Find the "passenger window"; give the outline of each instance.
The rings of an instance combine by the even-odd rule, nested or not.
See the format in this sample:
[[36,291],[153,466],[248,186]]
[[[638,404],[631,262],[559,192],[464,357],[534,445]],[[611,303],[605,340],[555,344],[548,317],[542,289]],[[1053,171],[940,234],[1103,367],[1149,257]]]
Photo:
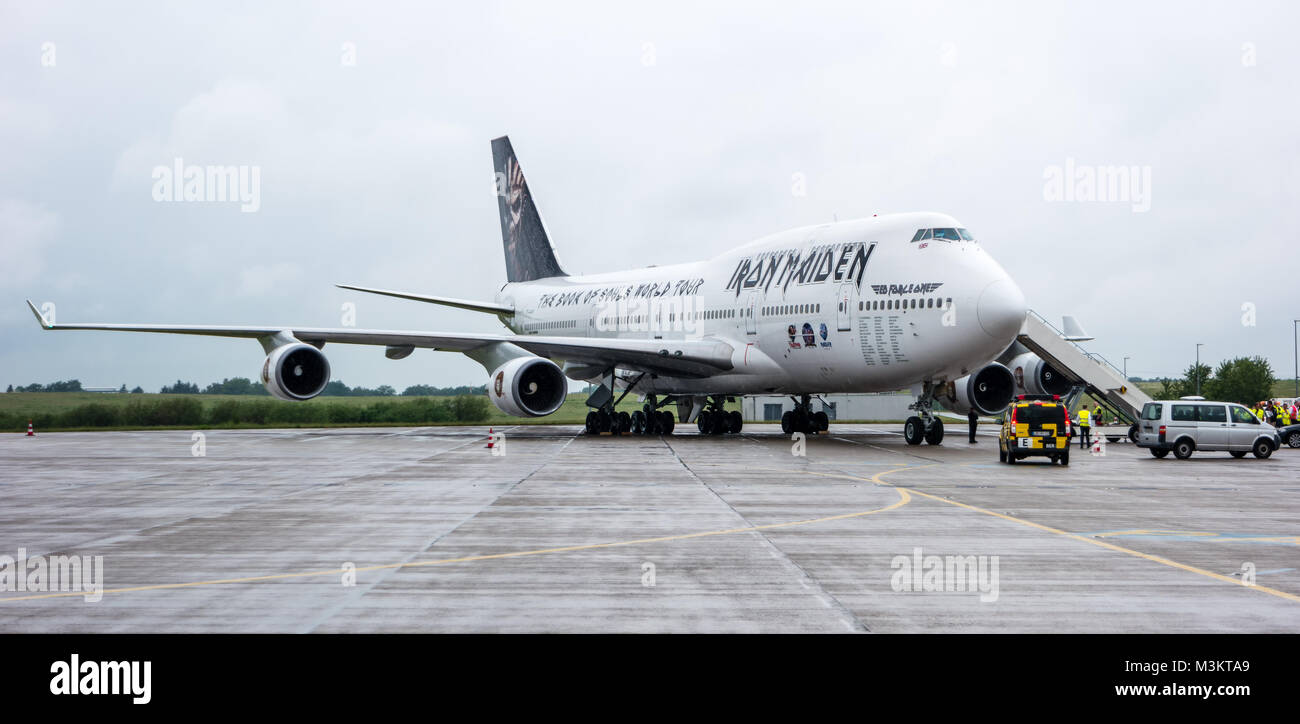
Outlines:
[[1227,418],[1226,411],[1224,405],[1198,405],[1199,417],[1199,421],[1227,423]]
[[1243,407],[1237,406],[1231,408],[1234,423],[1251,424],[1259,424],[1258,418]]
[[1192,405],[1180,405],[1176,404],[1172,405],[1171,418],[1174,421],[1196,421],[1196,406]]

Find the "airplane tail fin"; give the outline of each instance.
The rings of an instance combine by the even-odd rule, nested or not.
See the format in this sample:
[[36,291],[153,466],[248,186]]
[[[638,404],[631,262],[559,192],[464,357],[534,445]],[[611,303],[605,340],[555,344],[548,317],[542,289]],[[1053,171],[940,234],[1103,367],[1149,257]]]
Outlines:
[[558,276],[565,276],[546,233],[520,166],[507,135],[492,141],[495,176],[508,282],[522,282]]

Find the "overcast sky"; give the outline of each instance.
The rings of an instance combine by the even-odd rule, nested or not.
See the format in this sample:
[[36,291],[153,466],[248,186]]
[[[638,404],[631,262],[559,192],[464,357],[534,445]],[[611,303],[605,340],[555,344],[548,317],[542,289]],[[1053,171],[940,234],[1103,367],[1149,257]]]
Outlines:
[[[358,327],[499,332],[496,318],[334,289],[335,281],[488,300],[505,279],[488,141],[508,132],[564,265],[573,274],[694,260],[785,228],[879,213],[932,210],[960,218],[1023,287],[1031,307],[1054,322],[1072,312],[1097,339],[1089,347],[1141,376],[1178,375],[1203,341],[1202,360],[1264,354],[1280,378],[1293,375],[1292,320],[1300,316],[1295,210],[1300,206],[1300,47],[1293,38],[1300,16],[1295,3],[871,3],[498,4],[480,3],[74,3],[3,0],[0,14],[0,386],[78,377],[86,386],[158,386],[182,378],[203,384],[231,376],[257,377],[263,353],[253,341],[103,333],[41,333],[22,301],[55,302],[58,320],[339,326],[342,304],[354,302]],[[376,347],[327,346],[335,378],[352,385],[482,384],[483,369],[459,354],[423,352],[392,362]],[[258,167],[261,208],[245,214],[237,202],[155,202],[153,168],[185,164]],[[1116,201],[1049,201],[1046,177],[1069,160],[1077,167],[1135,167],[1150,170],[1149,196]]]

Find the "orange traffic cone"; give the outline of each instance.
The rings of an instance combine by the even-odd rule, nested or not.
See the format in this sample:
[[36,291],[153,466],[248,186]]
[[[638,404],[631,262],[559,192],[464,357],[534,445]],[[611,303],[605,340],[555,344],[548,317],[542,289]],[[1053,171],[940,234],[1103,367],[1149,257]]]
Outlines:
[[26,435],[30,437],[35,436],[34,433],[32,422],[33,421],[29,420],[28,429]]
[[490,427],[489,432],[487,444],[487,449],[493,449],[494,445],[494,433],[493,428]]

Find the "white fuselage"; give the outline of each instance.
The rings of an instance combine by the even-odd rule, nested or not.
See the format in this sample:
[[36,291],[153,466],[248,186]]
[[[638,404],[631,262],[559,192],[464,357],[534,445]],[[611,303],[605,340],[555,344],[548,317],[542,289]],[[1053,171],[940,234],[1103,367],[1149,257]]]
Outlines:
[[[733,371],[705,378],[649,376],[636,386],[639,393],[678,394],[741,394],[893,391],[919,382],[951,380],[970,373],[996,357],[1014,341],[1027,310],[1021,290],[976,241],[952,240],[911,241],[919,229],[961,227],[953,217],[930,212],[874,217],[795,229],[762,238],[703,262],[506,284],[496,298],[517,311],[506,323],[515,333],[593,338],[721,340],[734,348]],[[565,368],[576,379],[595,379],[597,369]]]

